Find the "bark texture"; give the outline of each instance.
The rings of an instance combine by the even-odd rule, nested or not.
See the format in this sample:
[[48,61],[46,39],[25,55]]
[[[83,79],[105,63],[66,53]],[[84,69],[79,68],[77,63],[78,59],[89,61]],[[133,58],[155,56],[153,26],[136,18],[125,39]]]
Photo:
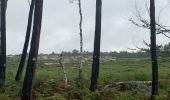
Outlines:
[[80,17],[79,30],[80,28],[80,61],[79,74],[79,82],[82,78],[82,74],[83,66],[83,39],[82,26],[82,22],[83,18],[82,13],[81,0],[78,0],[79,11]]
[[150,46],[151,54],[152,69],[152,96],[157,95],[158,93],[158,69],[157,58],[156,43],[156,29],[155,14],[155,0],[150,0],[150,23],[151,29],[150,27],[151,37],[150,36],[151,44],[151,48]]
[[94,47],[93,57],[92,68],[91,82],[90,89],[91,91],[95,91],[97,89],[97,85],[99,76],[99,71],[100,55],[100,49],[101,33],[101,18],[102,12],[101,14],[102,10],[102,0],[96,0],[96,15],[95,28],[95,32]]
[[35,8],[34,15],[33,30],[31,44],[29,55],[28,62],[26,70],[26,74],[25,75],[23,87],[21,100],[32,100],[32,96],[33,82],[35,73],[35,69],[36,65],[38,52],[39,44],[40,36],[41,26],[42,16],[43,4],[43,0],[35,0]]

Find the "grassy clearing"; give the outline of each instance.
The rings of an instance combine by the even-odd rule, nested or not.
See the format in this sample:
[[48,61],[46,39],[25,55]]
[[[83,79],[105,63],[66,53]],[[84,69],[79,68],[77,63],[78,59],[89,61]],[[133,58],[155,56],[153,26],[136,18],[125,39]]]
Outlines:
[[[150,96],[150,93],[140,92],[133,89],[119,90],[121,89],[114,88],[104,89],[105,85],[111,83],[123,81],[147,81],[151,80],[151,69],[150,60],[148,59],[119,59],[116,61],[109,61],[101,64],[100,68],[99,89],[99,90],[94,93],[91,93],[88,88],[89,88],[91,72],[91,64],[86,63],[84,66],[83,75],[83,85],[80,89],[76,85],[76,79],[78,74],[78,70],[76,66],[78,66],[78,64],[68,63],[70,64],[65,64],[65,67],[67,74],[69,82],[69,86],[65,89],[63,78],[63,74],[60,68],[55,65],[46,66],[45,67],[44,62],[55,62],[53,61],[39,61],[38,65],[37,66],[35,79],[34,84],[34,97],[38,100],[63,100],[68,99],[91,100],[149,100]],[[1,89],[0,100],[16,99],[17,100],[20,95],[21,95],[22,85],[22,81],[18,83],[14,81],[18,63],[18,59],[8,59],[7,62],[7,80],[5,86]],[[159,61],[159,71],[160,85],[159,96],[156,98],[159,100],[169,100],[170,94],[170,58],[163,58],[165,59],[160,58]],[[6,91],[2,91],[4,89]]]

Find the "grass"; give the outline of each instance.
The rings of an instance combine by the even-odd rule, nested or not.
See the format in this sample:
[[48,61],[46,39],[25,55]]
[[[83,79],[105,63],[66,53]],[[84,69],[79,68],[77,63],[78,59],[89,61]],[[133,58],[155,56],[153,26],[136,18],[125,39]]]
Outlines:
[[[69,86],[65,89],[63,78],[63,73],[60,68],[55,65],[52,65],[48,66],[44,65],[44,62],[53,62],[51,61],[39,61],[36,70],[36,72],[34,84],[34,89],[33,96],[38,100],[63,100],[68,99],[91,100],[149,100],[150,96],[150,93],[145,93],[137,91],[132,89],[126,90],[120,90],[116,88],[110,88],[106,90],[104,88],[105,85],[110,83],[124,81],[150,81],[151,79],[151,68],[150,59],[145,58],[141,59],[119,59],[116,61],[109,61],[101,64],[100,67],[99,90],[93,93],[89,91],[90,78],[91,74],[91,64],[87,63],[84,65],[83,72],[83,85],[80,89],[76,85],[76,80],[78,73],[78,69],[76,68],[75,67],[73,63],[65,64],[65,67],[67,74],[69,82]],[[4,87],[0,89],[1,90],[5,90],[0,95],[0,100],[8,100],[13,99],[17,100],[21,94],[22,88],[23,78],[25,77],[22,77],[22,81],[17,83],[14,80],[17,69],[18,64],[18,60],[16,59],[8,59],[7,62],[7,66],[6,83]],[[159,58],[159,80],[160,84],[159,89],[159,96],[157,96],[157,100],[166,100],[169,96],[170,98],[170,58]]]

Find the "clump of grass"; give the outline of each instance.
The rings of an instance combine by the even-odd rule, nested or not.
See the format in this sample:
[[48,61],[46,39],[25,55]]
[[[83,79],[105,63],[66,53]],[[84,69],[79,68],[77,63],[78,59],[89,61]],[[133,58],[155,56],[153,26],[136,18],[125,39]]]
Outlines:
[[135,80],[142,81],[147,81],[149,79],[147,75],[142,72],[140,73],[135,73],[135,77],[134,75],[135,79]]

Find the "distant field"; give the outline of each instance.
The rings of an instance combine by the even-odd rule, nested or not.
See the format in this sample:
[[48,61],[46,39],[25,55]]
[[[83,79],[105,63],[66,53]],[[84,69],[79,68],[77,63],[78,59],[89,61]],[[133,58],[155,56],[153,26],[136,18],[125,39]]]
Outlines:
[[[91,65],[90,63],[86,63],[84,64],[83,75],[83,85],[81,88],[77,88],[76,84],[76,80],[78,73],[78,63],[69,63],[65,64],[65,68],[69,82],[69,85],[66,89],[64,86],[63,76],[64,76],[62,71],[59,67],[59,66],[55,64],[46,65],[43,63],[47,63],[51,62],[53,63],[56,61],[48,60],[49,61],[44,60],[40,60],[37,65],[36,74],[34,84],[35,82],[34,89],[34,97],[38,100],[63,100],[67,99],[90,100],[149,100],[150,93],[148,92],[144,92],[138,91],[133,88],[123,89],[112,87],[106,89],[105,87],[106,85],[118,82],[131,81],[150,81],[151,79],[151,68],[150,59],[148,58],[142,58],[138,59],[134,58],[136,59],[117,59],[114,61],[109,61],[102,63],[101,64],[100,68],[99,89],[96,93],[92,93],[88,90],[90,82],[91,70]],[[5,92],[1,89],[0,100],[5,100],[18,99],[18,97],[21,93],[22,87],[22,82],[18,83],[17,84],[14,80],[18,64],[18,60],[11,58],[7,60],[7,76],[6,85],[4,86]],[[167,98],[170,97],[170,58],[159,58],[159,77],[160,85],[159,96],[156,98],[159,100],[170,100],[170,99]]]

